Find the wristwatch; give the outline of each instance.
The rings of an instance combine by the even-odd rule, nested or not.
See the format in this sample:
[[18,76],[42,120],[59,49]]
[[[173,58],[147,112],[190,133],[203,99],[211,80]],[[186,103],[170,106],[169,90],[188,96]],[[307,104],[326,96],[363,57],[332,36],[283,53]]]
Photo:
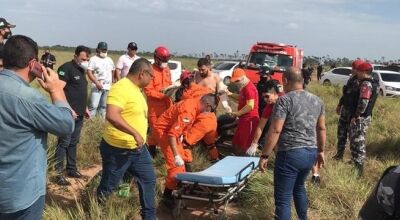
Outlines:
[[260,157],[262,159],[268,159],[269,155],[262,154]]

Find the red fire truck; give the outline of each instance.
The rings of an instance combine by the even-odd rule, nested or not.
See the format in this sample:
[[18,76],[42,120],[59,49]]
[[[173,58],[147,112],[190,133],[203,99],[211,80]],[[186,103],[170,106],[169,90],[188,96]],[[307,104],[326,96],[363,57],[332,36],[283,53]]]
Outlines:
[[282,74],[285,70],[287,68],[292,66],[300,68],[302,67],[303,57],[303,50],[295,46],[283,44],[270,43],[262,42],[258,42],[252,46],[244,68],[249,79],[255,84],[260,80],[260,74],[261,69],[265,69],[269,70],[272,74],[272,78],[278,80],[282,83]]

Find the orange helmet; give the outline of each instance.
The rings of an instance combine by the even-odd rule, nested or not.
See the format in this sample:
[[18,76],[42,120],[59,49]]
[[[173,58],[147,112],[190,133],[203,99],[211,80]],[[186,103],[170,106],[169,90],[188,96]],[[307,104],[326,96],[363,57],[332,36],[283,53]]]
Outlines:
[[162,46],[160,46],[156,48],[154,52],[154,56],[158,58],[162,62],[167,62],[170,58],[171,56],[169,51],[166,47]]

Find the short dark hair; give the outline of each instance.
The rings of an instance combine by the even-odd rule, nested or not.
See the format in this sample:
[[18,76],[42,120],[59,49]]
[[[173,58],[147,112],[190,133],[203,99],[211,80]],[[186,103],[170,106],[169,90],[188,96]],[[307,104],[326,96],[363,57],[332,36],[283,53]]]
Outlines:
[[136,75],[137,74],[146,67],[152,66],[151,65],[151,64],[147,59],[143,58],[138,58],[140,59],[135,60],[131,66],[128,74],[132,75]]
[[304,81],[302,74],[300,69],[295,67],[290,67],[284,72],[283,77],[285,77],[289,84],[290,83],[303,83]]
[[211,66],[211,63],[209,59],[205,58],[200,58],[197,63],[197,66],[200,67],[204,65],[207,66]]
[[207,103],[210,104],[212,111],[214,112],[218,106],[219,100],[219,99],[217,95],[213,93],[208,93],[210,94],[207,94],[201,97],[201,100],[199,100],[203,103]]
[[90,56],[91,52],[90,48],[82,45],[80,45],[76,47],[75,51],[75,55],[80,56],[78,55],[82,52],[86,52],[88,56],[89,54]]
[[264,88],[263,86],[260,92],[263,93],[277,93],[277,95],[280,91],[279,86],[279,82],[276,80],[270,80],[266,82]]
[[30,38],[26,36],[20,35],[16,35],[9,38],[4,46],[3,53],[3,63],[5,68],[10,69],[22,69],[27,67],[29,63],[32,59],[38,59],[38,47],[37,43]]

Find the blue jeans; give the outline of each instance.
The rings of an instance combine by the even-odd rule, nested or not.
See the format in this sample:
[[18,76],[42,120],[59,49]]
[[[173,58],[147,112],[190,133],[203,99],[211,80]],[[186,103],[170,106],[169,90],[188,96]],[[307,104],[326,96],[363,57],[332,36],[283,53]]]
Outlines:
[[127,171],[137,179],[141,208],[141,213],[142,219],[148,220],[146,219],[152,220],[156,219],[155,198],[155,191],[156,177],[153,166],[151,157],[145,145],[136,150],[131,150],[114,147],[102,140],[100,144],[100,151],[102,159],[102,163],[103,169],[100,184],[97,189],[97,194],[99,198],[105,198],[111,194],[119,185],[124,175]]
[[103,90],[105,89],[99,90],[95,87],[93,88],[91,88],[90,99],[89,105],[88,108],[90,112],[92,118],[96,116],[96,114],[99,114],[104,120],[106,113],[106,102],[109,90]]
[[286,151],[279,151],[276,157],[274,171],[274,194],[276,210],[275,211],[275,219],[284,220],[291,220],[291,201],[293,196],[298,219],[303,220],[307,219],[307,209],[308,205],[307,196],[305,188],[305,181],[310,171],[316,160],[317,152],[317,148],[299,148]]
[[31,205],[31,206],[23,210],[12,213],[0,213],[0,220],[40,220],[42,217],[43,212],[45,203],[45,197],[44,195],[40,197]]

